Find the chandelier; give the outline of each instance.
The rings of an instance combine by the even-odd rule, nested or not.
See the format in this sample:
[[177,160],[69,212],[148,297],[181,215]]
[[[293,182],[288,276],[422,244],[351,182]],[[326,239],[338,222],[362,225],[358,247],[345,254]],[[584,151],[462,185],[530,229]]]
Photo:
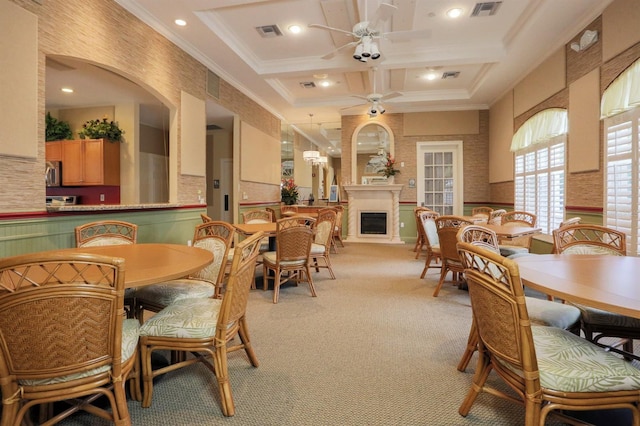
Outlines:
[[[310,140],[310,144],[311,150],[303,151],[303,157],[304,161],[312,165],[316,165],[320,164],[327,163],[327,156],[321,156],[319,151],[313,150],[313,146]],[[310,133],[313,129],[312,122],[313,114],[309,113],[310,121]]]

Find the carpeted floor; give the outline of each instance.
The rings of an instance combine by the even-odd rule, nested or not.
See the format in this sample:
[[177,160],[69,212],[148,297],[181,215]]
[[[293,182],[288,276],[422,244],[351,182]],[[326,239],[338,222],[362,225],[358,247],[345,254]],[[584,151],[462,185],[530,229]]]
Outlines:
[[[456,412],[470,385],[475,367],[475,356],[466,373],[457,372],[456,366],[466,342],[471,316],[468,294],[446,282],[438,298],[431,297],[440,270],[432,269],[425,280],[419,279],[425,258],[415,259],[410,245],[348,244],[332,257],[337,280],[329,280],[327,270],[314,275],[318,298],[312,298],[306,285],[282,287],[279,304],[272,304],[272,291],[253,290],[251,294],[247,311],[252,341],[261,364],[258,368],[252,368],[242,352],[230,355],[230,374],[236,409],[235,417],[226,418],[220,413],[217,387],[210,371],[199,365],[173,372],[159,379],[155,387],[152,407],[144,410],[138,402],[130,401],[129,408],[134,425],[244,425],[269,426],[300,425],[515,425],[524,423],[522,407],[489,395],[481,395],[467,418],[462,417]],[[68,425],[104,425],[105,421],[80,413],[61,424]]]

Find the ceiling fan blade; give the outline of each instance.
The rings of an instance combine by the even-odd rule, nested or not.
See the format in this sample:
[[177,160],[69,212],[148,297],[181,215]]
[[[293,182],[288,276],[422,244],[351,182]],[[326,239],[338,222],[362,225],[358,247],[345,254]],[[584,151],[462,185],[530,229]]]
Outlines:
[[404,95],[400,92],[393,92],[386,94],[381,97],[380,100],[386,100],[395,98]]
[[340,32],[353,37],[358,37],[353,32],[344,30],[342,29],[331,27],[326,26],[318,24],[309,24],[308,27],[311,28],[316,28],[323,29],[331,31],[335,31]]
[[346,107],[340,108],[340,111],[346,110],[358,107],[361,107],[365,105],[366,104],[363,103],[359,104],[353,105]]
[[346,44],[328,53],[321,57],[321,59],[330,59],[332,58],[338,53],[344,49],[355,45],[359,42],[355,41]]
[[397,6],[392,5],[387,3],[381,3],[371,19],[369,21],[369,29],[377,29],[379,25],[380,25],[387,21],[393,14],[397,10]]
[[430,38],[432,33],[430,29],[425,29],[423,30],[399,31],[395,31],[381,34],[381,37],[390,41],[393,42],[409,41],[419,39],[423,39]]

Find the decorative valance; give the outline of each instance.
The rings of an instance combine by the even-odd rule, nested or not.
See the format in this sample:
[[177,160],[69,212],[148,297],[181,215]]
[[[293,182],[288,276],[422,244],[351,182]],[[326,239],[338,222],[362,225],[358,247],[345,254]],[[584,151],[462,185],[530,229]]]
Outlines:
[[567,113],[566,109],[558,108],[552,108],[540,112],[528,119],[518,130],[513,136],[510,150],[513,152],[523,149],[535,144],[547,141],[552,138],[567,133],[568,126]]
[[640,105],[640,58],[631,65],[614,80],[604,92],[601,101],[601,118],[607,118],[633,108]]

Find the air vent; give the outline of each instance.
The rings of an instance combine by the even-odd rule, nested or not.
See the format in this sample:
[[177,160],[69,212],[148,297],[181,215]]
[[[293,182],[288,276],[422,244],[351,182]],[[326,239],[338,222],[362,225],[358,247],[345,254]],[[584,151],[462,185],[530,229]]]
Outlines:
[[448,72],[443,72],[442,77],[442,79],[451,79],[456,78],[459,76],[460,72],[458,71],[446,71]]
[[206,86],[207,84],[206,90],[209,95],[219,100],[219,93],[220,77],[216,74],[209,70],[207,70],[207,77]]
[[308,82],[300,82],[300,85],[304,88],[308,89],[315,88],[316,86],[314,82],[310,81]]
[[264,26],[256,27],[256,29],[263,38],[270,38],[280,36],[282,36],[282,32],[277,25],[268,25]]
[[220,130],[223,128],[219,126],[214,124],[210,124],[206,126],[207,131],[208,130]]
[[503,1],[496,1],[494,2],[487,2],[477,3],[474,8],[471,14],[471,17],[491,16],[496,14],[499,8]]

